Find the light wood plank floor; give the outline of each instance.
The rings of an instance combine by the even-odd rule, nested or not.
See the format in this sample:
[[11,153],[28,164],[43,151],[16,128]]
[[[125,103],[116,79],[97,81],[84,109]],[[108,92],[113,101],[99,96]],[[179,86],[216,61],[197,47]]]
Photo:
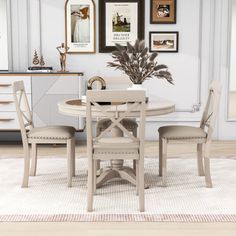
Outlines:
[[[236,236],[236,224],[230,223],[212,223],[210,224],[206,223],[202,224],[184,223],[2,223],[0,226],[0,236],[49,236],[71,236],[79,235],[88,236],[121,236],[132,235],[139,236],[143,235],[152,236],[201,236]],[[236,142],[231,142],[215,141],[212,146],[212,156],[218,157],[221,156],[236,156]],[[0,143],[0,157],[22,157],[22,146],[18,143]],[[196,154],[196,149],[191,145],[170,145],[168,152],[169,152],[169,156],[191,155]],[[66,149],[62,146],[57,146],[53,148],[50,146],[39,147],[39,156],[59,156],[63,157]],[[145,151],[146,155],[158,155],[158,142],[147,142],[145,146]],[[78,143],[76,149],[77,156],[86,156],[86,148],[85,143]]]

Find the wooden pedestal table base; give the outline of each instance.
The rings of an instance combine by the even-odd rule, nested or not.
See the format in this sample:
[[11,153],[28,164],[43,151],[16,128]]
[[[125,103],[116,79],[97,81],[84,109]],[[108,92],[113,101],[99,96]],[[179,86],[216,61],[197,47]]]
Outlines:
[[[136,186],[136,179],[135,172],[132,168],[123,166],[124,162],[123,160],[112,160],[109,168],[102,169],[98,170],[99,176],[97,179],[97,187],[99,187],[107,181],[118,177],[126,180]],[[175,108],[175,104],[173,102],[167,101],[159,98],[155,101],[152,102],[150,98],[146,108],[146,117],[153,117],[170,113],[174,112]],[[58,102],[58,106],[60,113],[71,116],[75,116],[86,117],[86,105],[81,102],[81,100],[68,100],[64,101]],[[110,112],[114,112],[114,114],[117,112],[121,112],[121,113],[126,111],[126,106],[111,106]],[[112,133],[113,137],[123,137],[123,132],[118,128],[113,128]],[[134,118],[139,117],[139,110],[135,111],[132,111],[130,118]],[[95,118],[103,118],[104,115],[99,111],[93,113]],[[145,189],[149,186],[145,185]]]
[[101,173],[99,177],[97,179],[97,188],[101,187],[104,183],[112,179],[116,178],[120,178],[126,180],[136,186],[136,177],[135,172],[132,168],[123,166],[124,161],[122,160],[112,160],[111,163],[111,167],[108,167],[99,171]]

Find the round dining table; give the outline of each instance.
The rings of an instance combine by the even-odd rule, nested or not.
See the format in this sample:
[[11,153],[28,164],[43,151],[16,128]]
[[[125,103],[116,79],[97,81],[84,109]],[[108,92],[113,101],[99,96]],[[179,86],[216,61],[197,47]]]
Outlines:
[[[134,168],[127,167],[123,165],[124,161],[122,160],[111,160],[111,166],[104,169],[100,169],[99,173],[99,177],[97,179],[97,187],[101,187],[104,183],[111,179],[119,177],[126,180],[136,186],[136,177]],[[160,98],[155,98],[155,100],[150,99],[146,104],[146,117],[155,117],[171,113],[175,111],[175,105],[173,102]],[[70,100],[66,100],[58,102],[58,109],[60,113],[69,116],[86,117],[86,103],[79,99],[72,99]],[[122,104],[118,105],[115,105],[107,105],[110,106],[108,109],[110,113],[122,112],[126,112],[127,106]],[[92,113],[95,118],[102,119],[104,115],[103,116],[102,112],[94,107]],[[123,136],[123,132],[116,126],[113,131],[113,136]],[[139,110],[135,110],[130,113],[130,118],[135,118],[139,117]]]

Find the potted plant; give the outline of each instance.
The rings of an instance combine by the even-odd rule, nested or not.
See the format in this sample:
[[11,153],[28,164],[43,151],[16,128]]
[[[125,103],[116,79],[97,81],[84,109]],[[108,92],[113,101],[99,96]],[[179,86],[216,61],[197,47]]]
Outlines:
[[158,55],[156,52],[149,54],[148,51],[148,47],[145,47],[145,41],[143,40],[141,41],[137,39],[133,47],[128,41],[127,44],[127,48],[119,44],[115,45],[117,50],[112,52],[112,58],[115,60],[112,62],[108,62],[108,66],[122,71],[127,74],[132,82],[134,87],[137,88],[146,80],[151,78],[166,79],[169,83],[173,84],[172,74],[168,71],[168,67],[164,64],[160,64],[155,60]]

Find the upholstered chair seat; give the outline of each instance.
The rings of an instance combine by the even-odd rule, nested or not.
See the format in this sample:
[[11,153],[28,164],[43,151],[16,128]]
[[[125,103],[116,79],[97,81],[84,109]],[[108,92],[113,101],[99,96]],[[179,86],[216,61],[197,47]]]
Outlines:
[[66,126],[43,126],[45,127],[40,127],[32,128],[27,134],[28,138],[33,139],[68,139],[73,138],[76,131],[74,127]]
[[178,141],[176,140],[182,141],[180,140],[185,141],[189,140],[191,143],[191,140],[198,140],[204,142],[205,142],[207,135],[207,134],[203,129],[199,127],[183,126],[165,126],[160,128],[159,128],[158,132],[160,133],[161,137],[169,140],[173,140]]

